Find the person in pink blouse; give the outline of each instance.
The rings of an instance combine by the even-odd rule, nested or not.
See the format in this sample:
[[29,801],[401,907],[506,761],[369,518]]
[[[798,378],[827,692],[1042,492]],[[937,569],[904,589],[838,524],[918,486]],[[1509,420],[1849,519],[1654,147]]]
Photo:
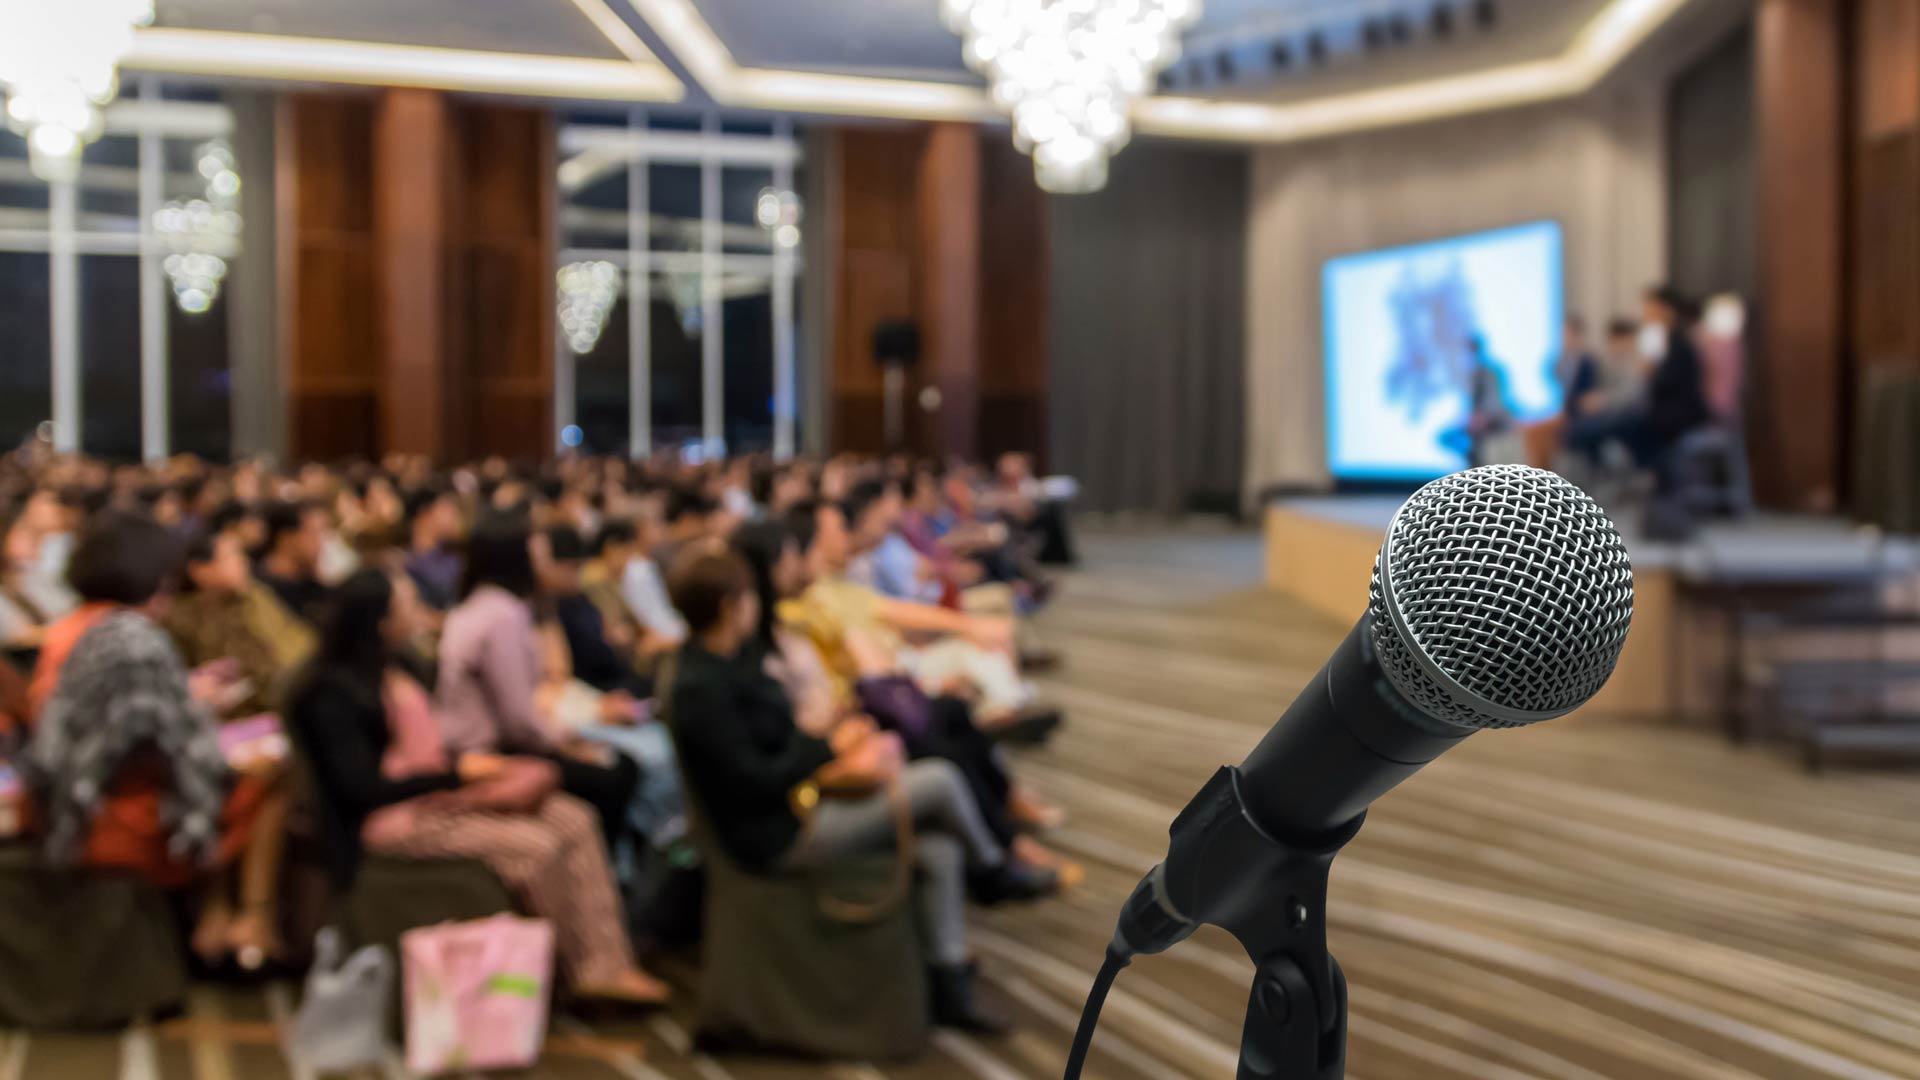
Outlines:
[[637,766],[594,743],[563,743],[550,735],[538,716],[534,696],[543,672],[534,608],[537,584],[533,549],[546,540],[535,536],[523,514],[503,513],[481,519],[470,534],[462,601],[446,617],[440,644],[435,706],[447,750],[454,755],[472,751],[496,751],[547,758],[560,769],[562,790],[592,805],[600,816],[610,850],[621,850],[628,806],[638,781]]

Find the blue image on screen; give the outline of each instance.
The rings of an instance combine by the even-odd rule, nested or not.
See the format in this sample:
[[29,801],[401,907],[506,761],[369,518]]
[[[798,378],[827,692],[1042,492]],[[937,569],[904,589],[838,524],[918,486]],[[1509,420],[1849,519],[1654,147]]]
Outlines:
[[[1558,223],[1547,221],[1332,259],[1322,271],[1329,469],[1337,479],[1424,481],[1468,466],[1465,431],[1474,385],[1501,398],[1505,411],[1518,423],[1549,417],[1559,410],[1562,392],[1553,369],[1560,351],[1563,304],[1562,231]],[[1484,349],[1487,370],[1479,376],[1471,342],[1477,339]]]

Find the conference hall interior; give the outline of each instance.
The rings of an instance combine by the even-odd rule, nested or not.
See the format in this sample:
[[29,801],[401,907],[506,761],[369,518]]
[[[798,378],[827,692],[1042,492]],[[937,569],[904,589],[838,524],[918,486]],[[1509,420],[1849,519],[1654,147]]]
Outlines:
[[619,1080],[1915,1080],[1920,1057],[1920,0],[0,0],[0,1080],[399,1080],[428,1076]]

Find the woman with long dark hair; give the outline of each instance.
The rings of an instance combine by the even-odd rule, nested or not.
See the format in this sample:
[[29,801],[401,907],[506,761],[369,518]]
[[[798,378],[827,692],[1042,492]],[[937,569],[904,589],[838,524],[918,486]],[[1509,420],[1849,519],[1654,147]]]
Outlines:
[[462,601],[446,616],[440,643],[436,700],[448,752],[498,751],[543,756],[559,768],[563,790],[591,804],[600,816],[609,848],[618,852],[627,830],[626,816],[638,778],[637,766],[600,746],[564,744],[550,733],[535,704],[544,669],[535,608],[539,583],[534,561],[536,549],[545,555],[546,536],[534,534],[524,513],[504,512],[484,516],[470,533]]
[[350,885],[363,850],[410,858],[475,858],[485,861],[534,913],[555,925],[557,950],[578,994],[645,1005],[663,1002],[668,989],[637,966],[622,921],[620,900],[592,809],[557,790],[557,770],[545,760],[503,757],[480,749],[448,755],[426,691],[398,657],[428,618],[411,578],[363,568],[341,585],[321,628],[319,653],[290,710],[290,722],[320,788],[337,883]]

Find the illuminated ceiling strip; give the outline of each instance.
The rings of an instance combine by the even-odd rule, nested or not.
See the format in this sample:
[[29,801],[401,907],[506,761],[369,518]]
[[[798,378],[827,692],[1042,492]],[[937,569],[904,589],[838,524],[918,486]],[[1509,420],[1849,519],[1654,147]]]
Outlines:
[[1004,120],[984,91],[967,85],[756,68],[741,68],[691,0],[622,0],[653,28],[711,96],[722,105],[745,108],[912,119]]
[[647,65],[658,64],[659,60],[624,20],[603,0],[572,0],[574,5],[614,47],[635,64]]
[[[1149,134],[1206,139],[1283,142],[1348,131],[1389,126],[1574,96],[1590,88],[1689,0],[1614,0],[1596,14],[1561,56],[1451,77],[1283,105],[1156,95],[1134,104],[1136,129]],[[624,0],[654,29],[712,97],[722,105],[795,112],[836,113],[915,119],[1005,120],[982,89],[945,83],[741,68],[690,0]]]
[[1586,25],[1560,57],[1422,82],[1280,106],[1159,96],[1136,103],[1134,118],[1139,131],[1163,135],[1262,142],[1279,142],[1435,119],[1574,96],[1586,92],[1689,0],[1613,0]]
[[279,80],[417,87],[471,92],[629,101],[674,102],[684,97],[684,87],[663,64],[451,49],[245,33],[153,28],[139,30],[123,67],[151,72],[225,76]]

